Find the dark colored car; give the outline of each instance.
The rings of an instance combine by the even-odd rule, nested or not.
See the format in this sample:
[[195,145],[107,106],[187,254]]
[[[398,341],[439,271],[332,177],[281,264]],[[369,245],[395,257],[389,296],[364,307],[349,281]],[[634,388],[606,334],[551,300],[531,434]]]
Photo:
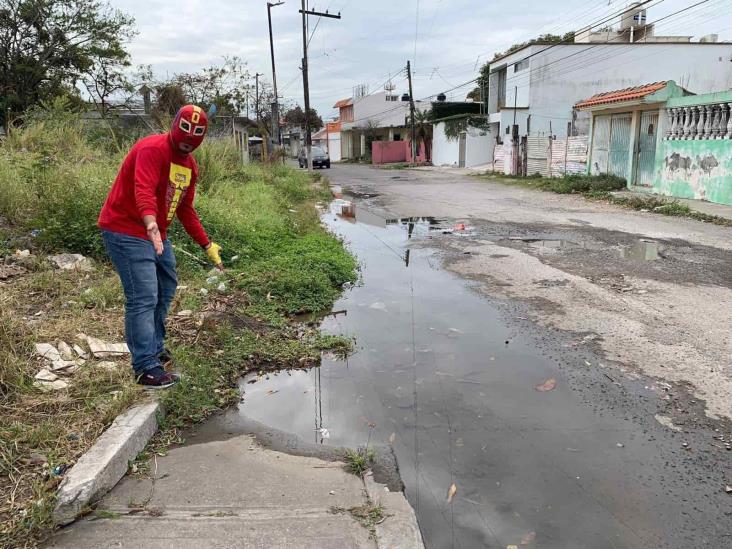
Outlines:
[[[313,168],[319,167],[322,168],[330,168],[330,158],[327,152],[319,147],[312,147],[311,150]],[[298,163],[300,168],[304,168],[307,167],[307,151],[305,147],[302,147],[298,156]]]

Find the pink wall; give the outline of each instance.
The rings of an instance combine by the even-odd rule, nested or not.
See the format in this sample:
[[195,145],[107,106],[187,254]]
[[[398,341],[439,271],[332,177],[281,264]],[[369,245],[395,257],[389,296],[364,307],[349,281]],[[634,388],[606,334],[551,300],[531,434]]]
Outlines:
[[372,164],[380,164],[401,162],[405,162],[407,158],[407,141],[374,141],[372,144]]
[[[426,152],[424,143],[420,142],[419,146],[419,150],[417,152],[417,156],[416,163],[422,163],[426,162]],[[412,162],[412,159],[410,141],[405,141],[406,153],[406,162]]]

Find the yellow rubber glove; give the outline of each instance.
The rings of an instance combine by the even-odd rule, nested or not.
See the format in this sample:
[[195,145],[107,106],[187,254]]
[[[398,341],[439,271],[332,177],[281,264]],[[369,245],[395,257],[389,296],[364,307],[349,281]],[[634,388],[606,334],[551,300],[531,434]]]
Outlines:
[[210,262],[214,264],[219,269],[223,270],[223,266],[220,254],[221,246],[211,241],[208,246],[205,250],[208,258]]

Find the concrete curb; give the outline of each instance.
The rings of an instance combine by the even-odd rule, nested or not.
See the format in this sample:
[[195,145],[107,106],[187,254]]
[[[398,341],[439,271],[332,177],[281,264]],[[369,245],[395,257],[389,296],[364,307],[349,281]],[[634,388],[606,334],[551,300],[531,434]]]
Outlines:
[[68,472],[59,487],[56,506],[53,515],[54,522],[58,525],[65,525],[73,522],[85,507],[99,499],[115,486],[127,471],[128,465],[146,445],[158,428],[158,414],[163,411],[160,403],[155,400],[135,405],[117,417],[110,426]]
[[378,549],[425,549],[423,541],[415,513],[413,509],[402,492],[392,492],[386,486],[375,481],[372,473],[368,472],[363,478],[367,493],[373,504],[383,506],[387,518],[375,526]]

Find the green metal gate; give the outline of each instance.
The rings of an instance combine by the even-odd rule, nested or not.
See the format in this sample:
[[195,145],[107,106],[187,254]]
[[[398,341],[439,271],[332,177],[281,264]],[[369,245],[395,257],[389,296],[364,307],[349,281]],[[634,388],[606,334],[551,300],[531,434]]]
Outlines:
[[593,122],[592,158],[591,173],[596,175],[607,173],[628,179],[628,166],[630,157],[631,125],[632,114],[627,112],[619,114],[596,116]]
[[638,141],[638,147],[636,161],[636,175],[633,184],[641,186],[648,187],[652,186],[655,170],[655,162],[656,140],[658,125],[658,111],[645,111],[641,113]]

